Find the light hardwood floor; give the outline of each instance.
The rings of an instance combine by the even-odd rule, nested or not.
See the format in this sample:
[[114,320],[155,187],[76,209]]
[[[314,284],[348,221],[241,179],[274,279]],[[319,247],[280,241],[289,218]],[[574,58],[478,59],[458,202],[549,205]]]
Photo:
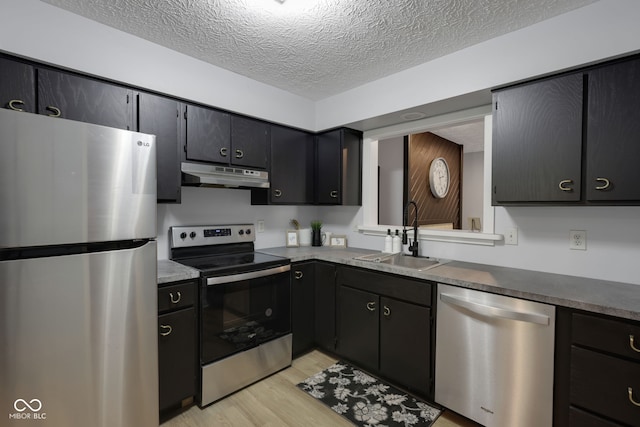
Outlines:
[[[318,401],[295,387],[299,382],[335,363],[337,360],[321,352],[315,350],[293,360],[292,366],[209,406],[203,409],[194,406],[177,416],[163,423],[161,427],[246,427],[253,426],[276,427],[299,427],[303,426],[326,427],[353,427],[351,423]],[[446,410],[437,420],[432,427],[477,427],[480,426]]]

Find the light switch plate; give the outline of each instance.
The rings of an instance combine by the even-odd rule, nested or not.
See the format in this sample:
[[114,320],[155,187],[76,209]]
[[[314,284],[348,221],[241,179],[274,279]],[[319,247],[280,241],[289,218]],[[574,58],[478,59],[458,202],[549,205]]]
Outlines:
[[264,220],[258,220],[257,223],[257,232],[261,233],[265,231],[265,224]]
[[504,236],[504,240],[506,245],[517,245],[518,243],[518,229],[516,228],[506,229]]

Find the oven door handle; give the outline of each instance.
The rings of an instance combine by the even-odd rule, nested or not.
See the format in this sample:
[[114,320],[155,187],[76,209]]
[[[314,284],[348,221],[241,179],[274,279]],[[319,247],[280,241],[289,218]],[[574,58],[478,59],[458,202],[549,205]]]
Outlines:
[[267,269],[231,275],[215,277],[209,277],[206,282],[207,286],[214,285],[230,283],[248,280],[277,274],[285,272],[291,269],[290,265],[284,265],[286,266],[281,266]]

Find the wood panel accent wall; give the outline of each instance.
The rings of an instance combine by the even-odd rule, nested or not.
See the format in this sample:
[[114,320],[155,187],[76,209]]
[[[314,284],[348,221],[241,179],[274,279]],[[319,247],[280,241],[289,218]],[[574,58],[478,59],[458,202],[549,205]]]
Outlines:
[[[462,165],[462,146],[429,132],[422,133],[410,135],[405,142],[405,174],[404,205],[411,200],[415,201],[418,206],[418,225],[425,225],[445,223],[453,223],[453,229],[461,229],[461,214],[462,210],[461,199]],[[446,197],[442,199],[435,198],[430,190],[429,177],[429,170],[432,160],[438,157],[444,157],[449,166],[451,179],[449,191]],[[412,224],[415,216],[414,209],[410,207],[408,215],[408,223]]]

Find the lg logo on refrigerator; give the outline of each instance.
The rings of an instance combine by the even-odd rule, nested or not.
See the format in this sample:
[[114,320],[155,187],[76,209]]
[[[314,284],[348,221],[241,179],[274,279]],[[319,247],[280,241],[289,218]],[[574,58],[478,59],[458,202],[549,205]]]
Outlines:
[[138,146],[141,147],[149,147],[150,145],[150,143],[148,142],[144,142],[139,140],[137,143]]

